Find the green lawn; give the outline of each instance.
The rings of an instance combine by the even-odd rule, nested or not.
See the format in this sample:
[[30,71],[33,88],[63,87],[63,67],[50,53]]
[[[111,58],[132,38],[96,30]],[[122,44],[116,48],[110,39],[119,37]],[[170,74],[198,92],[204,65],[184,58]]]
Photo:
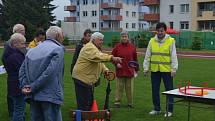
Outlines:
[[[151,88],[150,77],[143,77],[142,67],[136,79],[135,78],[134,99],[134,109],[130,110],[127,109],[126,106],[127,105],[125,95],[123,97],[122,108],[118,109],[112,109],[111,116],[111,121],[161,121],[165,120],[163,116],[164,114],[156,116],[151,116],[147,113],[152,109]],[[215,63],[215,59],[197,59],[179,58],[179,69],[176,77],[174,80],[175,86],[181,80],[191,81],[193,85],[197,86],[201,86],[201,82],[208,82],[210,87],[215,87],[215,74],[214,76],[215,69],[214,67]],[[74,85],[69,71],[70,69],[71,57],[71,53],[66,53],[65,56],[64,94],[64,103],[62,107],[63,121],[70,121],[69,114],[69,110],[76,108],[75,94],[74,89]],[[207,106],[194,104],[196,106],[202,106],[205,108],[201,108],[191,107],[191,121],[214,121],[215,116],[214,107]],[[6,100],[6,75],[0,75],[0,121],[8,121],[7,105]],[[173,117],[169,118],[169,121],[187,121],[187,107],[182,104],[186,103],[179,103],[183,105],[175,105]],[[107,82],[102,78],[102,82],[100,86],[95,88],[95,97],[100,108],[102,109],[104,102],[105,94],[105,90]],[[115,83],[114,80],[111,84],[112,91],[110,97],[110,105],[112,106],[114,101],[115,89]],[[164,113],[165,105],[165,96],[161,94],[161,102],[162,110]],[[29,120],[29,106],[27,106],[27,121]],[[139,62],[142,66],[143,57],[141,55],[139,58]],[[107,63],[107,66],[113,70],[113,67],[110,63]],[[161,91],[164,91],[163,82],[161,86]]]

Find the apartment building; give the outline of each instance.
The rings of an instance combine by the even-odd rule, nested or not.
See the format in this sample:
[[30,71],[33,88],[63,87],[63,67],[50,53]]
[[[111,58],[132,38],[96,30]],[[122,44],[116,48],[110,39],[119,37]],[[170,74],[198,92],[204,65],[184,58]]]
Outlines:
[[191,25],[192,13],[191,8],[190,10],[192,3],[191,5],[191,0],[160,0],[160,20],[161,22],[165,22],[167,25],[169,27],[175,30],[191,30]]
[[124,30],[131,31],[137,31],[147,29],[147,23],[143,20],[144,9],[143,5],[144,1],[142,0],[70,0],[71,4],[69,6],[65,6],[65,11],[69,11],[70,12],[70,16],[69,17],[65,17],[64,20],[66,22],[70,22],[78,24],[84,24],[85,28],[89,28],[93,30],[94,31],[120,31]]
[[215,33],[215,0],[192,0],[192,12],[193,10],[192,15],[192,26],[191,30],[196,31],[214,31]]

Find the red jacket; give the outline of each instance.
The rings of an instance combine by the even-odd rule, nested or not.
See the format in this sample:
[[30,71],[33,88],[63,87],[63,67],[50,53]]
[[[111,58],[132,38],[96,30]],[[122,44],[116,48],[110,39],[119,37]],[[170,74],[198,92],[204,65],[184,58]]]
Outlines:
[[[116,68],[116,76],[119,77],[133,77],[134,75],[134,73],[135,69],[130,67],[129,68],[128,62],[131,61],[136,61],[137,63],[137,56],[136,47],[132,44],[129,42],[127,43],[118,43],[114,48],[112,51],[112,55],[114,55],[114,56],[123,58],[122,63],[120,63],[122,67],[123,68],[117,68],[117,63],[114,63]],[[135,70],[137,71],[139,70],[137,69]]]

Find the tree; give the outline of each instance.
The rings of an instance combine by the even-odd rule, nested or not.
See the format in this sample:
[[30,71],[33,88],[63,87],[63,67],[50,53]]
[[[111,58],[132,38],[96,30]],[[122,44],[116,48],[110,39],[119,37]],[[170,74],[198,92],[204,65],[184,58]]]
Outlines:
[[15,24],[19,23],[23,24],[26,28],[26,35],[27,41],[31,41],[37,28],[41,28],[46,29],[52,24],[51,22],[55,21],[55,17],[52,12],[56,7],[50,3],[54,0],[2,0],[3,5],[1,6],[0,7],[0,13],[2,12],[3,19],[5,20],[3,23],[3,33],[7,33],[7,34],[3,36],[5,40],[6,38],[8,39],[12,32],[12,28]]

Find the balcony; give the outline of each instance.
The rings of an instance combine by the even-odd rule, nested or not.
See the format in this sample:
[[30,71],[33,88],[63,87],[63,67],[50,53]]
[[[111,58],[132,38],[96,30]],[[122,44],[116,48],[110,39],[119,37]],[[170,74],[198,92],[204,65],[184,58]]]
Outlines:
[[64,11],[68,11],[73,12],[71,11],[76,11],[76,6],[74,5],[70,5],[68,6],[64,6]]
[[121,32],[123,29],[121,28],[101,28],[101,30],[102,32],[113,31]]
[[152,13],[148,14],[144,14],[144,20],[147,21],[159,21],[160,19],[160,14],[158,13]]
[[101,20],[108,21],[106,20],[118,21],[122,21],[122,16],[120,15],[103,15],[102,17],[101,15]]
[[158,5],[160,4],[160,0],[144,0],[144,4],[145,6]]
[[105,9],[109,8],[122,9],[122,3],[101,3],[101,8]]
[[70,16],[72,17],[64,17],[64,22],[76,22],[76,17]]
[[214,20],[215,18],[215,11],[199,11],[197,14],[197,19],[200,20]]

